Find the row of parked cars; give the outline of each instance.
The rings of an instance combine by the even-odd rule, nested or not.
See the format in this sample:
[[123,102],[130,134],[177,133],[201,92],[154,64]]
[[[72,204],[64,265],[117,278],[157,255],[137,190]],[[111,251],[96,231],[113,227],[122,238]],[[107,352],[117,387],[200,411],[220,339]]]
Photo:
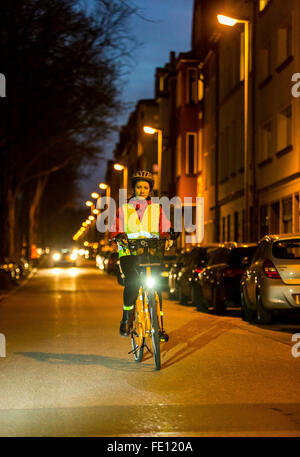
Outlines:
[[[183,305],[191,304],[201,311],[211,309],[217,314],[223,314],[231,307],[241,307],[243,318],[251,322],[256,322],[265,324],[270,323],[275,313],[300,311],[300,234],[283,234],[279,235],[267,235],[257,243],[245,244],[239,244],[232,242],[195,247],[190,250],[177,253],[166,252],[162,265],[162,270],[160,274],[160,281],[162,289],[167,291],[169,299],[177,299]],[[97,254],[96,264],[99,268],[107,273],[116,275],[120,284],[124,284],[124,276],[121,271],[117,251],[108,251]]]
[[5,262],[0,263],[0,290],[8,290],[19,283],[19,281],[27,277],[32,269],[32,263],[28,261],[24,258],[21,258],[17,261],[12,261],[8,260]]
[[196,247],[189,252],[181,252],[169,271],[169,299],[179,299],[181,304],[188,304],[189,302],[200,310],[207,310],[212,307],[215,313],[223,315],[228,307],[241,307],[243,316],[247,321],[267,324],[271,322],[274,313],[300,311],[300,233],[299,234],[267,235],[257,244],[249,244],[225,243],[221,245],[213,245]]

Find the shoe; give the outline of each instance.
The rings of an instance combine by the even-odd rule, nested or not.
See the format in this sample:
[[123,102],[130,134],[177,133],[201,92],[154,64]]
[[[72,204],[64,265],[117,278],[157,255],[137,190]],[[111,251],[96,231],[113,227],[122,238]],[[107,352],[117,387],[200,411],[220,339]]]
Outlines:
[[126,337],[130,335],[131,327],[132,329],[133,317],[133,310],[127,311],[123,310],[123,317],[120,323],[120,335]]
[[167,342],[169,340],[169,336],[168,335],[164,329],[159,329],[159,333],[160,341],[163,342]]

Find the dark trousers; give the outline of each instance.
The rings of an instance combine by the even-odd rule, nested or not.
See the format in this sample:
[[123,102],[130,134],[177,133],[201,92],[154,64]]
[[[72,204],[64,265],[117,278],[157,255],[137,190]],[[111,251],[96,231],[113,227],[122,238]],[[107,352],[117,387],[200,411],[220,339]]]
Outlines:
[[[137,265],[141,260],[139,256],[130,255],[128,256],[124,256],[120,258],[120,262],[121,268],[125,277],[125,285],[123,295],[123,301],[124,307],[129,307],[134,305],[138,295],[139,289],[139,275],[141,268]],[[162,302],[160,278],[161,267],[151,267],[151,275],[156,279],[155,289],[158,294],[160,302],[160,307],[162,307]],[[145,271],[145,267],[143,270]]]

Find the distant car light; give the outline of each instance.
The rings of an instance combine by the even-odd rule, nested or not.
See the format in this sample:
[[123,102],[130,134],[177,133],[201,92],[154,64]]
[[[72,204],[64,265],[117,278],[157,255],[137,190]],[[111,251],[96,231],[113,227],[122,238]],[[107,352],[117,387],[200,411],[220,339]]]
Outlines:
[[72,254],[70,256],[71,260],[74,261],[77,259],[77,253],[76,252],[72,252]]
[[53,260],[55,261],[59,261],[61,258],[61,254],[59,253],[54,253],[53,256]]

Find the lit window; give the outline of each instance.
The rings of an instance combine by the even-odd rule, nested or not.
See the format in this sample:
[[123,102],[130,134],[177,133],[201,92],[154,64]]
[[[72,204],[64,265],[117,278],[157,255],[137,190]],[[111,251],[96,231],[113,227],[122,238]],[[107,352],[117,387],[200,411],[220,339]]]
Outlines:
[[181,136],[179,135],[177,139],[176,147],[177,151],[176,156],[176,176],[180,176],[181,174]]
[[196,133],[189,133],[187,134],[186,153],[186,173],[187,175],[194,174],[196,173],[197,167],[197,155],[196,153],[197,149],[196,144],[197,140],[197,136]]
[[197,72],[195,68],[191,69],[190,67],[187,72],[187,102],[188,104],[197,102]]
[[293,216],[292,201],[292,197],[291,197],[284,200],[282,200],[282,217],[283,233],[291,233],[293,230]]
[[291,105],[289,105],[289,106],[280,112],[277,117],[277,150],[279,151],[284,149],[288,146],[292,144],[292,134],[291,130],[292,120],[292,114]]
[[177,86],[176,95],[177,93],[176,100],[176,107],[181,106],[181,100],[182,82],[182,74],[180,71],[177,76]]

